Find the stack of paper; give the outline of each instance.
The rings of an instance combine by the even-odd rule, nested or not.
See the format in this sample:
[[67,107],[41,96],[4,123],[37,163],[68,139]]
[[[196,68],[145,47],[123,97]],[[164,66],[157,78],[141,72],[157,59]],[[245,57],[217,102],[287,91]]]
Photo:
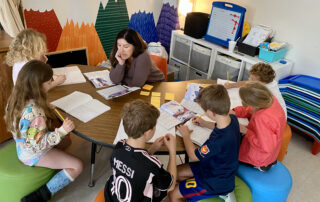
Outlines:
[[66,77],[66,81],[60,85],[76,84],[79,83],[85,83],[86,81],[86,80],[82,74],[80,68],[76,66],[69,66],[71,67],[53,68],[53,72],[54,76],[53,77],[55,80],[58,76],[63,75],[67,76]]
[[103,70],[101,71],[97,71],[84,73],[84,74],[93,84],[96,88],[100,88],[114,85],[114,84],[111,80],[109,75],[109,71],[107,70]]
[[77,91],[74,92],[66,96],[52,102],[50,103],[53,105],[63,110],[78,119],[85,123],[89,121],[107,111],[110,110],[110,107],[97,100],[92,98],[90,95]]
[[244,43],[254,47],[258,47],[260,44],[261,43],[265,41],[270,37],[271,37],[272,31],[273,30],[268,27],[262,26],[259,25],[252,28],[251,29],[249,33],[243,42]]

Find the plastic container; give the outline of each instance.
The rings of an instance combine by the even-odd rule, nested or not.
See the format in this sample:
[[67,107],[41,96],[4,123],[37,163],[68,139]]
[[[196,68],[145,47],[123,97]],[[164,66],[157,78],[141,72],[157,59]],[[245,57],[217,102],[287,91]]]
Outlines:
[[293,75],[289,76],[280,80],[279,79],[279,84],[286,84],[291,83],[295,85],[301,86],[313,91],[320,93],[320,78],[310,76],[306,75]]
[[259,54],[259,58],[268,62],[272,62],[282,59],[287,51],[287,48],[284,48],[277,51],[269,51],[265,49],[261,48],[258,49],[260,49]]
[[259,54],[259,49],[258,47],[254,47],[250,45],[243,43],[243,42],[246,37],[247,36],[240,38],[238,42],[237,41],[238,51],[240,52],[254,57],[254,56]]
[[[254,47],[250,45],[243,43],[243,42],[247,36],[247,35],[239,39],[237,43],[238,49],[239,52],[249,55],[253,57],[254,57],[254,56],[259,54],[259,47]],[[271,38],[269,38],[265,41],[268,42],[272,41],[271,40]]]

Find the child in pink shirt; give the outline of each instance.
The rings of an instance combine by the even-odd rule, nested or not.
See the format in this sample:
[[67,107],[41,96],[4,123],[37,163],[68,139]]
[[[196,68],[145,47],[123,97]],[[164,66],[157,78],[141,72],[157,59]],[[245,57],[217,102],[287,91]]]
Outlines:
[[251,119],[247,127],[240,125],[240,132],[244,135],[241,143],[239,155],[239,161],[252,165],[262,171],[266,171],[275,163],[280,150],[282,138],[286,124],[286,119],[285,114],[278,101],[267,88],[259,82],[247,82],[244,86],[240,87],[239,92],[243,105],[235,108],[230,112],[233,113],[238,117]]

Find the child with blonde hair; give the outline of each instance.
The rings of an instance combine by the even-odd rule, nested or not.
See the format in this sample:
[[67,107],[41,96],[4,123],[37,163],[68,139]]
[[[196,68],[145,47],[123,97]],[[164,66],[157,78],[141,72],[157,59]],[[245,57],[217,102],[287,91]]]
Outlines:
[[24,65],[19,74],[11,95],[8,101],[5,119],[8,130],[12,132],[16,145],[17,151],[17,155],[20,161],[26,165],[31,166],[45,167],[53,169],[62,169],[49,182],[30,194],[22,198],[21,201],[26,202],[42,202],[47,201],[58,191],[69,184],[82,172],[83,166],[81,160],[73,156],[53,147],[59,144],[65,136],[75,128],[74,123],[67,118],[59,128],[54,128],[55,115],[52,109],[48,106],[46,94],[52,85],[52,80],[53,72],[50,66],[38,60],[31,60]]
[[241,143],[239,155],[239,161],[252,165],[261,171],[267,171],[275,164],[281,147],[282,136],[286,126],[286,120],[284,112],[275,96],[270,92],[266,86],[259,82],[247,82],[244,86],[240,87],[239,92],[243,105],[236,107],[230,111],[231,114],[235,114],[237,117],[250,119],[248,126],[240,125],[240,132],[244,135]]
[[[9,47],[9,50],[6,56],[5,60],[8,65],[13,67],[12,72],[12,78],[15,85],[19,73],[24,64],[31,60],[35,59],[40,60],[46,63],[48,59],[45,55],[47,51],[46,39],[45,35],[36,31],[32,29],[26,29],[22,31],[14,38]],[[62,83],[66,80],[66,77],[63,75],[56,78],[51,84],[50,89]]]
[[[285,102],[280,92],[277,81],[275,79],[275,72],[271,66],[271,65],[264,63],[257,63],[251,67],[250,72],[249,81],[260,81],[262,83],[268,88],[277,99],[285,113],[286,117],[287,115],[287,111]],[[246,84],[248,81],[238,81],[240,82],[233,83],[227,82],[224,84],[227,89],[230,88],[238,88]]]

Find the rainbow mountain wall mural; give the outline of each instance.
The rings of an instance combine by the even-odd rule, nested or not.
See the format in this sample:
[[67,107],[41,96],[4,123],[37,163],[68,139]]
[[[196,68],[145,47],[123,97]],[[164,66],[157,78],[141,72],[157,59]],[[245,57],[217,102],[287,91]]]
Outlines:
[[59,42],[58,46],[56,50],[58,51],[72,49],[76,48],[87,47],[88,49],[88,53],[89,65],[96,65],[102,61],[106,61],[107,57],[105,53],[101,43],[98,35],[93,24],[93,22],[91,25],[82,23],[80,27],[77,23],[75,26],[73,20],[71,20],[70,23],[68,21],[63,29]]
[[62,29],[60,24],[54,11],[54,10],[47,11],[43,12],[37,11],[31,9],[28,11],[29,10],[24,10],[26,25],[28,28],[32,28],[46,35],[48,51],[50,52],[55,51],[58,45],[59,39],[62,32]]
[[136,30],[147,43],[153,42],[157,42],[159,41],[158,37],[157,32],[154,21],[153,13],[148,13],[139,11],[138,13],[135,13],[131,15],[130,21],[128,27],[133,29]]
[[95,25],[96,30],[98,34],[103,47],[107,55],[110,55],[110,52],[117,34],[120,30],[127,28],[129,23],[129,19],[125,0],[117,0],[117,2],[114,0],[109,0],[105,8],[104,9],[102,3],[100,3],[100,4]]
[[172,30],[180,29],[178,14],[177,7],[176,7],[172,5],[171,7],[170,3],[164,3],[162,7],[160,15],[156,26],[158,34],[159,40],[164,47],[165,47],[167,52],[169,53]]

